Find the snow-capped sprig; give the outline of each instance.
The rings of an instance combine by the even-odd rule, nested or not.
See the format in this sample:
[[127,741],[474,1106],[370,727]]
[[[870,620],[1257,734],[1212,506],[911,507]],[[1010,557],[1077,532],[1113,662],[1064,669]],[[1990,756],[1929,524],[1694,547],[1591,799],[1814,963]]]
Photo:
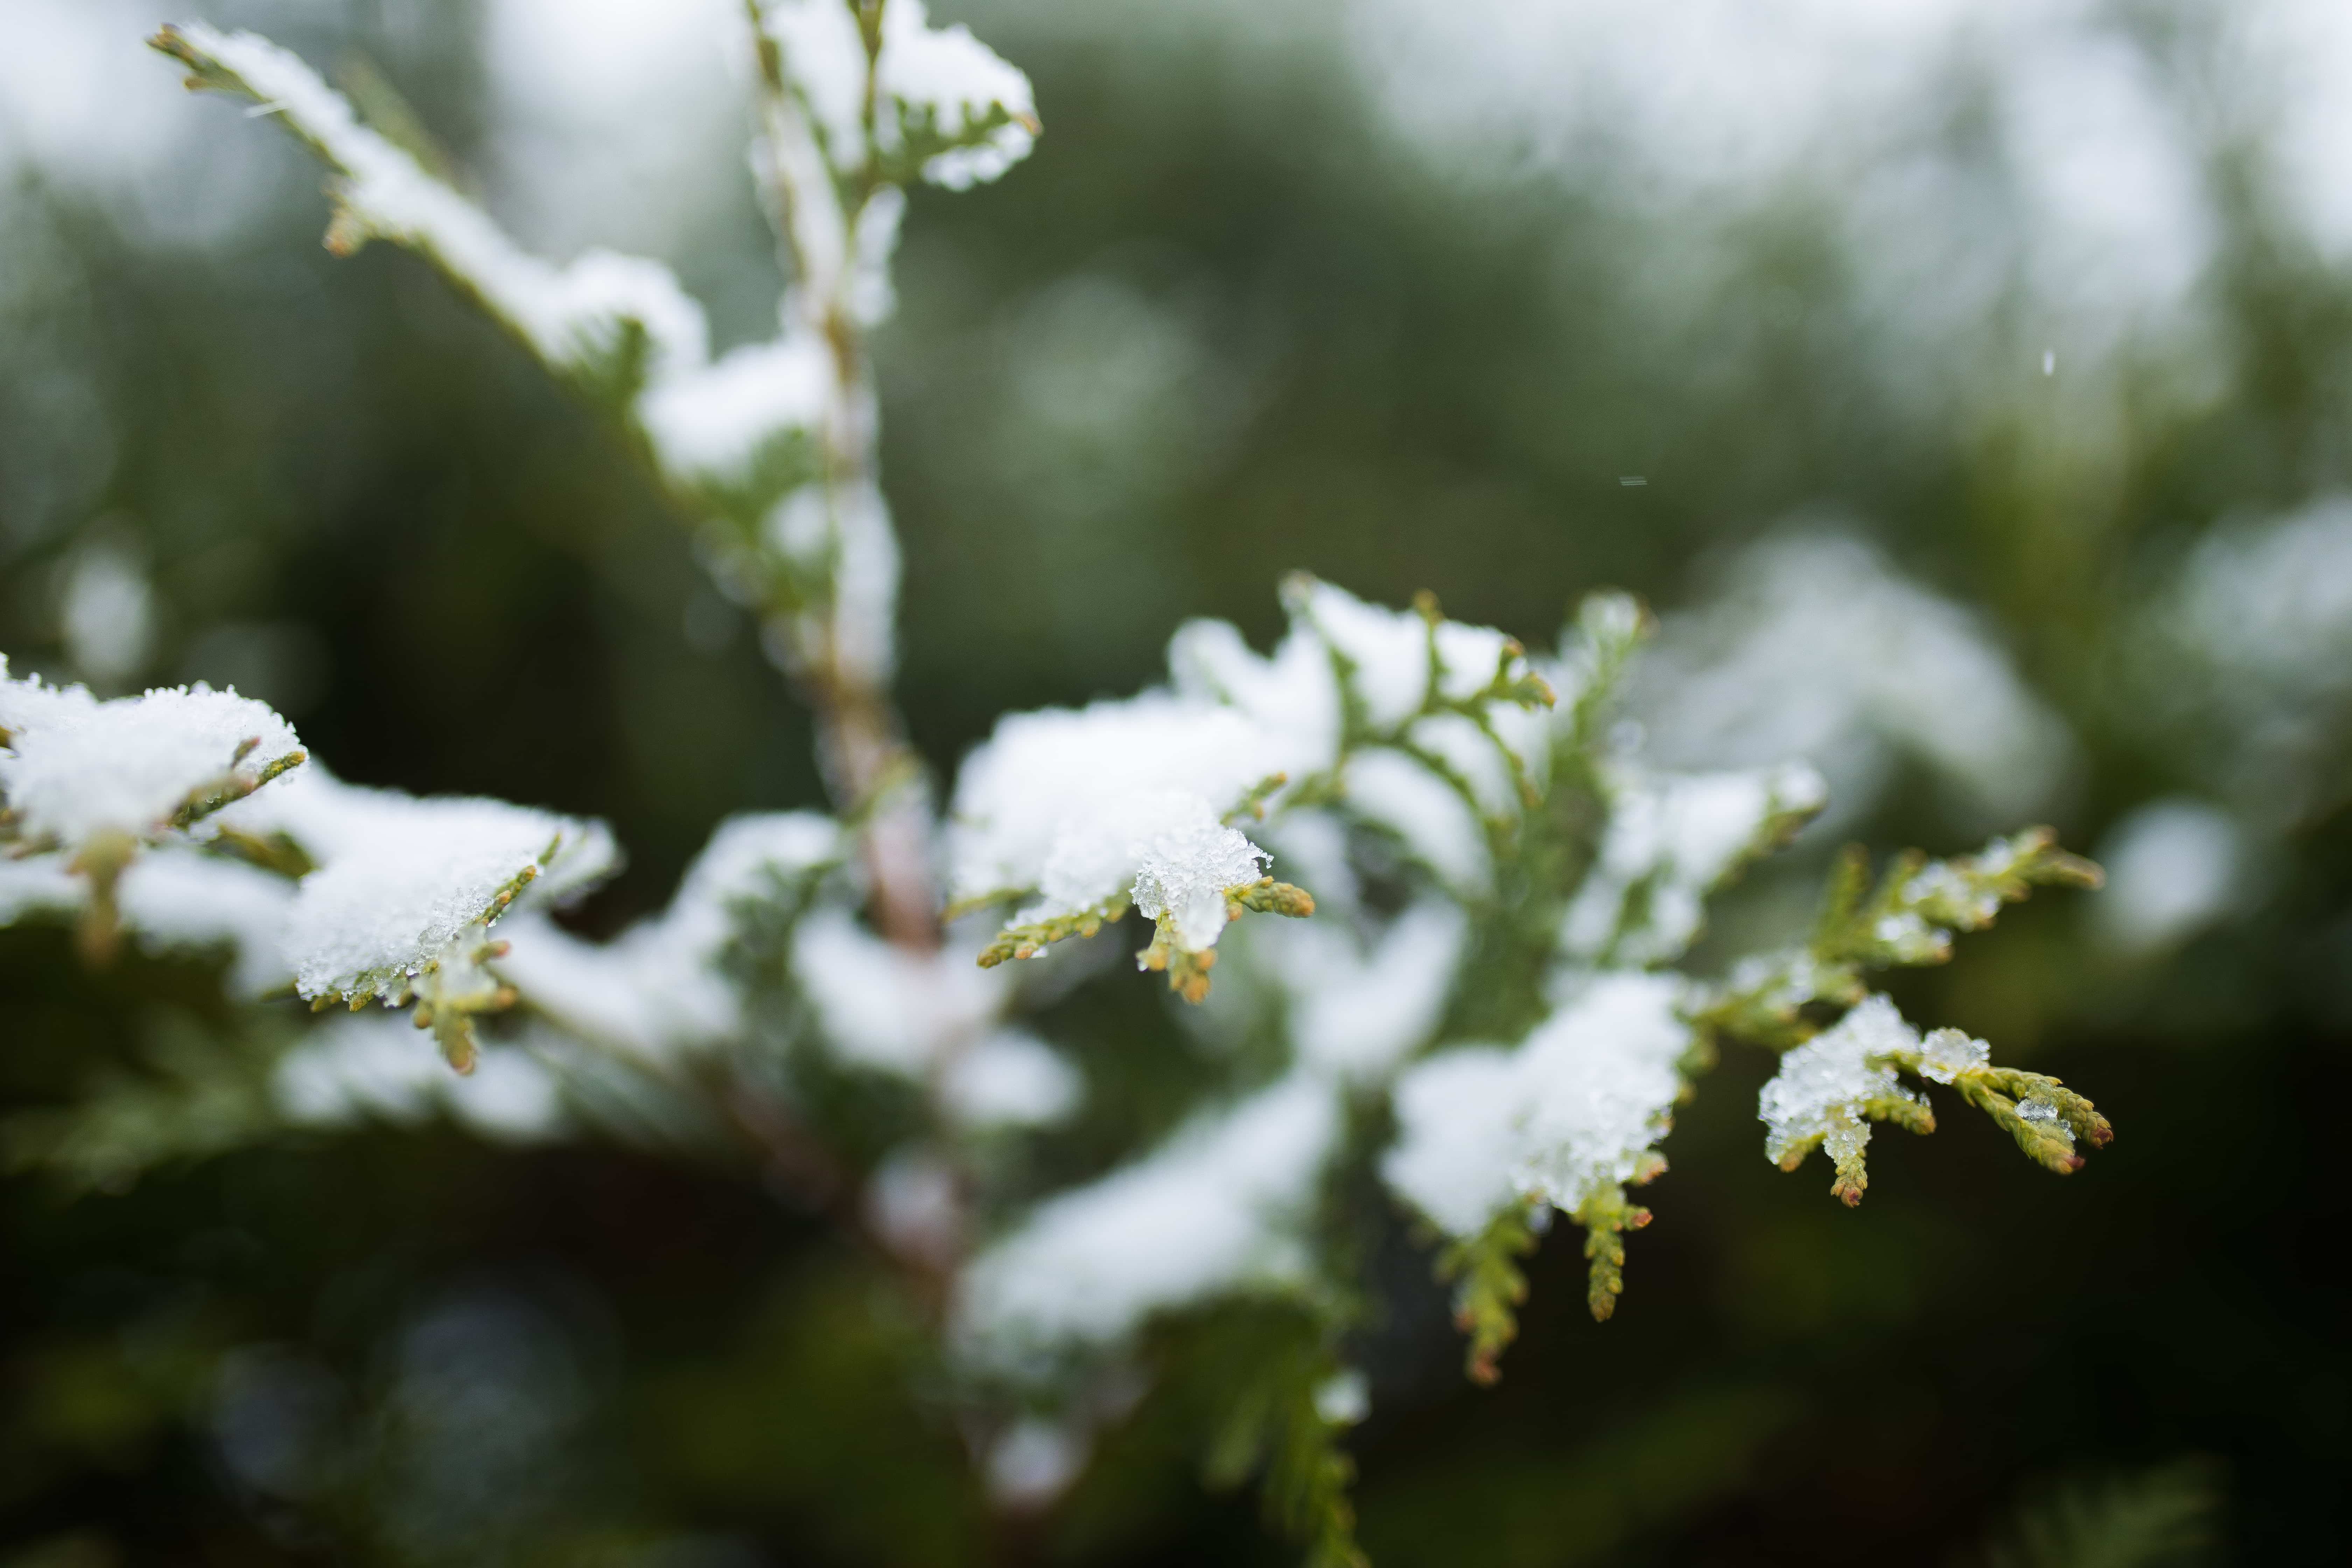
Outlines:
[[1666,1168],[1655,1146],[1668,1131],[1692,1036],[1678,1012],[1684,984],[1670,975],[1623,972],[1595,976],[1513,1050],[1472,1047],[1442,1050],[1408,1069],[1395,1087],[1398,1139],[1381,1161],[1381,1173],[1392,1190],[1453,1241],[1439,1261],[1440,1276],[1459,1279],[1457,1314],[1471,1335],[1470,1371],[1485,1381],[1509,1333],[1507,1310],[1517,1289],[1515,1259],[1557,1209],[1585,1227],[1592,1275],[1589,1300],[1596,1318],[1608,1318],[1622,1287],[1622,1231],[1647,1224],[1648,1215],[1627,1201],[1625,1187],[1648,1184]]
[[963,25],[932,27],[920,0],[757,0],[754,11],[777,56],[778,73],[803,107],[835,181],[847,187],[903,184],[920,178],[954,190],[996,178],[1028,153],[1040,129],[1027,77],[980,43]]
[[515,994],[487,965],[502,949],[488,929],[511,910],[562,900],[611,873],[619,857],[604,825],[478,797],[419,797],[344,784],[321,769],[311,769],[271,793],[226,811],[216,827],[247,842],[286,840],[314,868],[300,879],[289,916],[283,950],[299,994],[319,1008],[341,1002],[356,1008],[374,999],[394,1007],[415,1003],[416,1026],[432,1030],[454,1068],[467,1072],[474,1058],[473,1018],[511,1005]]
[[1817,1147],[1829,1156],[1836,1172],[1832,1192],[1850,1206],[1858,1205],[1867,1184],[1863,1152],[1870,1140],[1872,1121],[1886,1121],[1919,1133],[1932,1132],[1936,1121],[1924,1098],[1900,1083],[1894,1070],[1897,1056],[1919,1052],[1919,1037],[1885,997],[1873,995],[1847,1013],[1838,1025],[1786,1054],[1776,1075],[1759,1091],[1759,1116],[1767,1125],[1766,1156],[1785,1171],[1793,1171]]
[[80,929],[85,953],[98,961],[111,953],[119,928],[118,883],[142,847],[179,838],[186,829],[303,763],[306,756],[291,726],[264,703],[203,685],[150,690],[140,696],[101,701],[79,686],[60,689],[8,676],[5,658],[0,658],[0,838],[18,858],[52,851],[89,886]]
[[2011,1136],[2024,1153],[2057,1174],[2071,1173],[2085,1163],[2076,1142],[2103,1149],[2113,1141],[2113,1127],[2093,1103],[2054,1077],[1992,1065],[1989,1044],[1951,1027],[1930,1031],[1917,1047],[1889,1050],[1886,1059],[1932,1083],[1952,1087]]
[[1814,931],[1804,945],[1744,961],[1695,1008],[1693,1017],[1708,1038],[1738,1040],[1784,1050],[1804,1043],[1825,1016],[1855,1005],[1865,994],[1864,973],[1874,969],[1941,963],[1950,958],[1952,937],[1992,925],[2003,905],[2024,900],[2035,887],[2098,888],[2104,877],[2096,864],[2061,849],[2051,828],[2038,827],[1992,841],[1976,855],[1936,861],[1913,849],[1893,858],[1873,889],[1868,857],[1859,847],[1849,847],[1832,869]]
[[1228,820],[1252,813],[1277,781],[1278,741],[1242,712],[1160,691],[1129,700],[1008,716],[963,764],[953,799],[948,845],[953,913],[1004,901],[1019,905],[1003,931],[978,956],[982,967],[1037,954],[1056,940],[1090,935],[1136,907],[1156,924],[1142,965],[1168,972],[1171,987],[1193,1001],[1204,994],[1216,943],[1225,924],[1249,909],[1297,916],[1312,912],[1311,897],[1265,876],[1267,855]]
[[329,247],[344,256],[378,238],[418,252],[516,336],[557,375],[624,409],[666,478],[684,491],[740,500],[756,511],[815,474],[809,436],[822,419],[828,374],[826,345],[814,335],[794,333],[710,360],[705,313],[662,263],[593,248],[562,267],[524,251],[477,206],[419,163],[409,152],[362,122],[352,105],[292,53],[256,35],[191,24],[163,28],[151,43],[190,68],[189,86],[248,97],[336,172]]
[[1816,1147],[1827,1153],[1836,1170],[1832,1193],[1850,1206],[1858,1205],[1868,1184],[1864,1157],[1872,1121],[1887,1121],[1916,1132],[1932,1132],[1937,1124],[1924,1095],[1897,1079],[1898,1068],[1932,1083],[1952,1086],[2011,1135],[2028,1155],[2057,1173],[2070,1173],[2084,1163],[2075,1140],[2101,1148],[2113,1140],[2112,1127],[2091,1102],[2050,1076],[1993,1067],[1987,1044],[1953,1028],[1937,1029],[1922,1038],[1885,996],[1873,994],[1847,1013],[1838,1024],[1783,1056],[1780,1069],[1759,1093],[1759,1116],[1767,1125],[1766,1156],[1784,1170],[1795,1170]]
[[[152,46],[190,68],[189,84],[248,96],[336,171],[329,245],[341,253],[379,237],[418,251],[530,348],[555,375],[616,412],[628,446],[646,460],[680,520],[697,531],[723,588],[764,617],[768,645],[817,713],[835,804],[862,825],[875,904],[893,936],[923,946],[935,936],[936,910],[923,844],[929,831],[922,792],[895,786],[919,774],[884,688],[894,659],[898,550],[875,472],[877,417],[862,334],[889,310],[888,262],[903,203],[886,159],[845,186],[826,166],[778,37],[754,26],[765,91],[754,163],[790,257],[794,281],[780,305],[781,335],[711,358],[705,314],[665,267],[645,259],[591,250],[562,268],[529,254],[401,146],[362,123],[349,104],[292,55],[257,37],[190,25],[158,33]],[[959,29],[929,30],[918,6],[809,5],[773,7],[846,25],[850,47],[837,71],[809,58],[831,105],[846,86],[868,146],[921,153],[924,171],[951,185],[1002,170],[1034,131],[1024,80]],[[879,91],[902,110],[886,128],[870,117]]]

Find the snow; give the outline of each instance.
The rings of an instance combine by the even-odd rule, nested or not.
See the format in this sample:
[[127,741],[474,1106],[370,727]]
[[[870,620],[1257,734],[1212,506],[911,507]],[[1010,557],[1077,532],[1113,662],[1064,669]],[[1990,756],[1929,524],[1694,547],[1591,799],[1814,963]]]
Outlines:
[[1468,923],[1461,910],[1449,900],[1429,897],[1405,909],[1370,944],[1363,944],[1339,918],[1280,922],[1257,935],[1290,1002],[1287,1035],[1300,1064],[1310,1071],[1361,1082],[1381,1079],[1433,1033],[1451,992]]
[[954,1056],[942,1077],[941,1096],[948,1111],[960,1124],[970,1127],[1035,1127],[1056,1124],[1076,1107],[1082,1093],[1081,1078],[1049,1046],[1034,1036],[1016,1029],[995,1029]]
[[[1405,735],[1411,746],[1441,763],[1468,786],[1481,814],[1493,820],[1507,821],[1517,816],[1522,804],[1507,753],[1467,716],[1448,711],[1414,721]],[[1505,710],[1525,713],[1524,710],[1505,707]]]
[[1635,1177],[1665,1131],[1682,1081],[1677,1067],[1691,1040],[1677,1010],[1683,984],[1675,976],[1633,973],[1596,974],[1514,1050],[1474,1045],[1447,1050],[1413,1066],[1400,1079],[1395,1096],[1400,1135],[1381,1163],[1387,1184],[1429,1219],[1456,1237],[1474,1236],[1514,1200],[1539,1199],[1571,1213],[1595,1190]]
[[1571,1213],[1597,1188],[1632,1180],[1651,1146],[1667,1133],[1670,1110],[1682,1086],[1677,1064],[1690,1045],[1690,1032],[1676,1012],[1682,986],[1679,977],[1646,973],[1603,973],[1534,1032],[1521,1048],[1518,1066],[1527,1098],[1515,1177],[1519,1189]]
[[1750,856],[1766,848],[1775,823],[1820,807],[1826,787],[1810,766],[1791,765],[1751,772],[1649,775],[1621,766],[1611,784],[1611,811],[1596,860],[1563,919],[1564,951],[1579,959],[1644,964],[1670,962],[1685,952],[1703,924],[1705,899]]
[[829,350],[819,336],[804,330],[789,330],[772,341],[736,348],[697,374],[673,376],[649,384],[638,400],[636,416],[671,474],[689,478],[735,479],[746,474],[763,445],[791,431],[813,429],[822,421],[832,390],[833,367]]
[[848,847],[836,822],[812,812],[745,815],[724,821],[688,868],[668,908],[602,945],[582,940],[528,912],[499,926],[509,950],[494,967],[533,1007],[572,1033],[604,1046],[661,1061],[687,1049],[719,1044],[740,1033],[743,1023],[739,988],[719,967],[746,904],[778,900],[790,885],[840,863]]
[[[932,28],[921,0],[892,0],[883,12],[882,47],[875,64],[874,89],[883,108],[876,114],[875,137],[882,153],[895,153],[903,143],[901,116],[953,142],[965,138],[997,108],[1017,121],[1035,118],[1028,79],[974,38],[963,25]],[[829,161],[843,174],[863,165],[867,151],[863,116],[867,83],[865,48],[849,9],[836,0],[770,0],[763,7],[765,25],[782,48],[787,71],[821,132]],[[1017,123],[1000,127],[974,143],[937,155],[924,163],[923,177],[953,190],[996,178],[1026,154],[1034,142],[1031,131]]]
[[1751,767],[1804,757],[1825,773],[1841,820],[1852,820],[1871,808],[1900,757],[1921,762],[1954,791],[1954,803],[1974,817],[2010,821],[2038,809],[2050,799],[2073,752],[2065,725],[2020,679],[2005,652],[1972,613],[1901,575],[1874,547],[1843,534],[1816,531],[1768,540],[1725,563],[1720,593],[1691,610],[1670,617],[1633,679],[1630,709],[1646,725],[1649,754],[1662,767]]
[[2137,957],[2158,953],[2198,933],[2236,909],[2245,894],[2251,856],[2245,830],[2232,816],[2208,803],[2177,795],[2142,805],[2108,831],[2095,858],[2108,874],[2106,895],[2094,905],[2097,932],[2110,948]]
[[16,859],[0,853],[0,926],[13,924],[29,915],[69,913],[79,908],[87,891],[85,884],[67,869],[64,857],[53,854]]
[[1180,627],[1171,642],[1168,659],[1173,688],[1181,697],[1196,701],[1228,704],[1251,719],[1271,741],[1267,760],[1296,782],[1330,770],[1339,757],[1341,721],[1339,689],[1327,647],[1310,626],[1296,623],[1268,658],[1255,655],[1232,624],[1197,619]]
[[1216,819],[1273,772],[1274,749],[1258,725],[1232,710],[1158,691],[1129,700],[1007,716],[965,762],[953,796],[948,846],[952,896],[960,900],[1034,891],[1041,897],[1019,917],[1026,921],[1096,909],[1116,897],[1145,898],[1176,911],[1183,942],[1208,947],[1223,923],[1221,900],[1212,909],[1202,892],[1203,879],[1232,873],[1235,885],[1258,879],[1248,840],[1216,829]]
[[1009,977],[1004,971],[978,969],[970,950],[949,947],[926,954],[898,947],[863,927],[845,909],[821,908],[804,917],[794,932],[792,971],[816,1011],[825,1047],[843,1064],[919,1080],[955,1048],[991,1029],[1007,997]]
[[33,680],[10,680],[0,664],[0,726],[9,737],[0,754],[0,792],[23,839],[79,848],[96,835],[120,832],[135,839],[154,837],[183,805],[210,790],[249,786],[268,767],[299,756],[299,743],[292,728],[264,704],[204,685],[151,690],[141,696],[98,702],[83,688],[52,689]]
[[[1206,803],[1197,796],[1141,797],[1153,827],[1137,840],[1140,847],[1131,892],[1137,910],[1148,919],[1167,921],[1179,946],[1194,952],[1213,947],[1228,920],[1224,891],[1262,879],[1268,856],[1237,830],[1220,826]],[[1057,898],[1050,866],[1046,891],[1049,903]],[[1064,906],[1065,910],[1091,907],[1098,899]]]
[[290,984],[294,976],[284,956],[283,939],[296,886],[286,879],[243,863],[183,847],[164,847],[142,854],[127,868],[117,884],[116,896],[122,923],[138,936],[141,947],[151,952],[227,947],[234,955],[228,987],[236,994],[249,999]]
[[[1836,1026],[1784,1055],[1776,1074],[1759,1091],[1759,1116],[1767,1125],[1766,1154],[1776,1165],[1813,1140],[1822,1140],[1833,1159],[1856,1152],[1870,1140],[1870,1127],[1862,1111],[1869,1100],[1916,1098],[1898,1081],[1886,1058],[1891,1053],[1920,1050],[1920,1037],[1885,996],[1874,994],[1850,1011]],[[1940,1058],[1948,1062],[1953,1054],[1948,1048]]]
[[406,1018],[376,1013],[330,1018],[277,1064],[270,1089],[280,1111],[299,1126],[342,1127],[374,1119],[404,1125],[418,1123],[437,1112],[448,1114],[476,1131],[509,1142],[535,1142],[558,1134],[564,1126],[560,1092],[551,1074],[536,1057],[518,1047],[488,1043],[479,1048],[474,1073],[462,1077],[449,1071],[428,1036],[410,1026]]
[[191,24],[180,29],[190,44],[230,69],[342,173],[336,197],[361,234],[412,246],[446,268],[555,368],[589,370],[621,346],[625,322],[635,322],[645,333],[649,355],[634,410],[665,470],[682,481],[743,479],[761,448],[782,434],[816,425],[833,394],[824,344],[805,330],[710,361],[705,313],[661,262],[590,247],[561,268],[522,250],[478,208],[422,169],[409,154],[358,121],[349,103],[291,53],[255,35]]
[[1456,1046],[1417,1064],[1400,1079],[1393,1097],[1400,1136],[1381,1159],[1381,1173],[1391,1189],[1449,1235],[1465,1238],[1480,1233],[1497,1212],[1519,1196],[1514,1178],[1515,1151],[1524,1108],[1524,1090],[1517,1055],[1500,1046]]
[[1291,595],[1295,613],[1318,630],[1325,640],[1348,664],[1347,686],[1360,706],[1364,719],[1375,731],[1394,731],[1423,709],[1429,698],[1432,671],[1429,624],[1418,614],[1370,605],[1329,584],[1310,580]]
[[241,78],[268,112],[278,113],[343,173],[336,195],[366,234],[410,245],[435,258],[475,290],[551,363],[574,365],[613,347],[623,317],[638,321],[649,335],[657,366],[670,368],[700,359],[708,341],[702,313],[659,263],[601,250],[585,251],[570,268],[559,268],[520,249],[479,209],[424,171],[408,153],[360,122],[350,105],[294,54],[252,33],[225,34],[201,23],[179,28],[188,43]]
[[[1035,120],[1033,92],[1026,77],[977,40],[962,24],[933,29],[920,0],[893,0],[884,12],[884,46],[877,66],[877,85],[911,116],[927,119],[940,135],[961,141],[998,108],[1016,121]],[[1013,122],[998,128],[976,144],[950,151],[926,162],[924,178],[957,191],[1000,177],[1032,149],[1034,136],[1026,126]],[[877,126],[886,147],[895,139],[895,127]]]
[[1420,763],[1392,749],[1370,746],[1350,755],[1343,771],[1344,801],[1356,814],[1395,833],[1408,849],[1457,895],[1474,899],[1490,888],[1493,877],[1492,858],[1484,830],[1470,802],[1444,779]]
[[[377,994],[394,999],[463,937],[470,937],[508,911],[549,904],[577,892],[614,869],[618,854],[604,825],[478,797],[419,797],[343,784],[320,769],[217,813],[221,824],[260,836],[284,831],[309,854],[317,868],[300,882],[289,919],[285,952],[306,999]],[[512,906],[496,902],[509,889],[515,893]]]
[[980,1253],[960,1282],[955,1326],[960,1342],[983,1363],[1017,1366],[1060,1347],[1111,1348],[1123,1343],[1151,1316],[1242,1289],[1281,1290],[1302,1280],[1308,1263],[1297,1232],[1312,1207],[1319,1174],[1339,1131],[1338,1108],[1329,1088],[1307,1077],[1293,1075],[1225,1110],[1203,1113],[1140,1161],[1045,1201],[1017,1228]]

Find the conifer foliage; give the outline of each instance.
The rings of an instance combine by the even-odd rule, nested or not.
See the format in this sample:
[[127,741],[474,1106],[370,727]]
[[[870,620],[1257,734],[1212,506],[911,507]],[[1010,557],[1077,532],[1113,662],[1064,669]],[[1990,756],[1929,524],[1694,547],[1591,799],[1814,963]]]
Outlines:
[[[976,1466],[1012,1510],[1050,1500],[1149,1362],[1150,1331],[1184,1322],[1224,1347],[1211,1474],[1262,1479],[1270,1517],[1323,1564],[1356,1563],[1344,1437],[1367,1404],[1347,1356],[1363,1291],[1341,1206],[1383,1190],[1454,1289],[1471,1377],[1495,1379],[1528,1295],[1521,1264],[1560,1216],[1582,1232],[1593,1317],[1616,1310],[1676,1110],[1727,1047],[1779,1055],[1759,1104],[1766,1157],[1789,1171],[1822,1152],[1841,1200],[1860,1203],[1874,1126],[1933,1131],[1937,1090],[1983,1113],[2045,1168],[2068,1173],[2112,1133],[2091,1102],[2052,1078],[1998,1067],[1986,1042],[1906,1021],[1871,976],[1933,962],[2037,886],[2095,886],[2099,873],[2033,829],[1954,860],[1840,861],[1813,928],[1708,982],[1682,971],[1712,896],[1821,810],[1825,788],[1807,764],[1686,774],[1648,767],[1612,707],[1650,622],[1629,596],[1591,596],[1548,648],[1447,618],[1433,599],[1389,609],[1303,575],[1282,585],[1288,630],[1265,653],[1223,622],[1193,621],[1173,636],[1165,683],[1128,700],[1007,716],[960,767],[942,809],[889,701],[898,554],[876,466],[877,408],[864,335],[891,310],[890,258],[909,184],[961,189],[1000,177],[1041,132],[1027,79],[961,27],[933,27],[919,0],[751,0],[746,40],[761,82],[752,163],[791,271],[773,339],[713,356],[702,309],[659,263],[594,250],[560,265],[533,256],[293,56],[259,37],[186,24],[152,40],[197,87],[243,98],[328,165],[331,249],[395,244],[428,261],[610,421],[816,716],[832,809],[741,816],[721,825],[665,911],[599,946],[548,919],[619,863],[604,826],[497,800],[414,797],[339,781],[264,704],[199,686],[110,700],[0,672],[0,919],[76,921],[88,963],[104,965],[120,943],[227,953],[225,981],[257,1019],[251,1046],[138,1086],[114,1085],[16,1140],[68,1174],[113,1183],[154,1162],[302,1127],[443,1113],[497,1136],[738,1143],[857,1199],[831,1208],[895,1260],[929,1306]],[[1256,1045],[1178,1127],[1089,1181],[1038,1194],[1006,1150],[1087,1113],[1095,1088],[1026,1020],[1075,986],[1125,984],[1089,957],[1121,941],[1175,995]],[[845,1083],[896,1106],[886,1152],[826,1123]]]

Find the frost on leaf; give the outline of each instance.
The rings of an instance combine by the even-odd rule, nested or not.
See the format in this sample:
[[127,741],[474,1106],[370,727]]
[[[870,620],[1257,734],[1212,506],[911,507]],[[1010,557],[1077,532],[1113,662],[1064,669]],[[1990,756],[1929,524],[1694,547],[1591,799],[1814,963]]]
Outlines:
[[1296,1074],[1232,1106],[1198,1118],[1142,1160],[1047,1200],[975,1259],[962,1279],[955,1308],[955,1331],[965,1354],[980,1364],[1014,1371],[1041,1371],[1066,1352],[1118,1348],[1152,1316],[1241,1291],[1286,1292],[1309,1278],[1309,1258],[1300,1236],[1339,1129],[1339,1104],[1328,1086]]

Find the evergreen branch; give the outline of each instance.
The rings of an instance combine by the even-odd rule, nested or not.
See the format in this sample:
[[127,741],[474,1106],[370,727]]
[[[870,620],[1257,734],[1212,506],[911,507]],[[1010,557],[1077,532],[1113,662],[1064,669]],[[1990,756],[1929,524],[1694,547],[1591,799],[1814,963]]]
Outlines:
[[[1006,927],[982,951],[977,962],[981,968],[992,968],[1008,961],[1035,957],[1051,944],[1073,938],[1092,938],[1108,923],[1115,923],[1127,914],[1130,902],[1124,894],[1092,909]],[[969,908],[974,900],[952,909]]]
[[2023,900],[2038,887],[2098,888],[2104,876],[2095,863],[2060,849],[2051,828],[2039,827],[1993,841],[1977,855],[1934,861],[1914,849],[1894,858],[1873,888],[1867,854],[1859,845],[1847,847],[1831,868],[1814,929],[1806,945],[1742,961],[1726,982],[1704,993],[1689,1014],[1692,1023],[1712,1039],[1730,1039],[1785,1051],[1813,1037],[1825,1012],[1832,1016],[1860,1002],[1866,992],[1864,972],[1885,968],[1940,964],[1950,958],[1953,935],[1989,928],[2003,906]]
[[1981,1556],[1985,1568],[2197,1568],[2221,1560],[2221,1518],[2225,1499],[2218,1467],[2210,1461],[2193,1458],[2131,1475],[2069,1483],[2022,1506]]
[[1276,1323],[1258,1325],[1265,1338],[1251,1346],[1254,1365],[1213,1434],[1203,1465],[1209,1486],[1221,1489],[1236,1485],[1253,1471],[1258,1472],[1264,1512],[1270,1525],[1305,1548],[1305,1568],[1370,1568],[1355,1536],[1355,1512],[1350,1493],[1357,1468],[1339,1440],[1354,1414],[1327,1412],[1319,1394],[1341,1375],[1328,1343],[1330,1331],[1321,1312],[1286,1311]]
[[1534,1251],[1539,1237],[1541,1206],[1523,1201],[1507,1205],[1477,1236],[1452,1243],[1441,1254],[1435,1269],[1440,1281],[1457,1281],[1454,1301],[1456,1326],[1469,1338],[1465,1368],[1472,1381],[1489,1385],[1499,1379],[1498,1360],[1517,1333],[1517,1310],[1527,1299],[1528,1284],[1520,1260]]
[[[791,93],[767,95],[768,181],[798,279],[799,327],[773,343],[710,363],[704,356],[700,311],[658,264],[593,252],[561,269],[520,249],[479,210],[391,139],[361,123],[351,106],[291,55],[255,37],[194,26],[162,28],[150,45],[189,68],[188,86],[247,97],[336,172],[328,247],[343,256],[379,237],[416,251],[541,360],[551,373],[607,413],[673,512],[712,545],[725,574],[756,601],[796,688],[816,713],[825,778],[844,815],[867,816],[861,837],[878,918],[893,939],[926,951],[937,942],[937,903],[928,867],[929,811],[919,794],[890,787],[916,768],[885,689],[892,636],[889,605],[851,604],[842,595],[843,562],[852,551],[895,559],[887,519],[873,483],[874,406],[851,289],[848,244],[829,183],[796,163]],[[776,538],[772,512],[795,488],[814,480],[824,496],[824,536],[814,547]],[[781,81],[782,59],[764,29],[756,27],[763,80]],[[705,451],[713,416],[735,431],[725,452]]]
[[[1607,1183],[1592,1188],[1570,1217],[1587,1232],[1584,1253],[1589,1264],[1588,1307],[1595,1321],[1605,1321],[1613,1315],[1617,1298],[1622,1292],[1625,1250],[1622,1237],[1623,1232],[1645,1227],[1653,1217],[1649,1210],[1631,1204],[1622,1185]],[[1664,1168],[1662,1162],[1636,1180],[1645,1182]]]

